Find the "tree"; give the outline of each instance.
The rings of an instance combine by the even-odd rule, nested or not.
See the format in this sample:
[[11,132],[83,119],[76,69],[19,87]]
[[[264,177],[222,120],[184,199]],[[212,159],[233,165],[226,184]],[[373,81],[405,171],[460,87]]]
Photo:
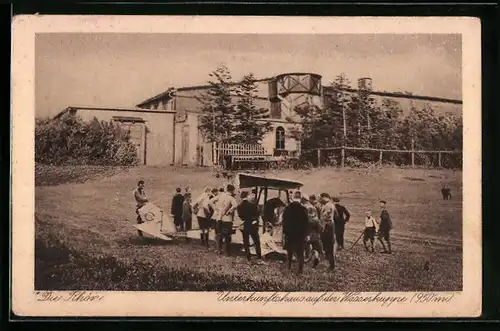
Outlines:
[[363,147],[373,147],[373,143],[376,139],[377,132],[374,128],[379,115],[380,110],[375,101],[369,94],[363,91],[351,95],[351,99],[348,101],[347,124],[347,129],[348,145]]
[[375,108],[375,110],[371,117],[371,146],[369,147],[377,148],[396,149],[400,147],[400,127],[403,117],[403,111],[401,105],[396,101],[389,99],[383,99],[381,105]]
[[350,81],[344,73],[339,74],[331,84],[334,93],[328,100],[325,111],[331,122],[332,126],[333,142],[337,145],[349,145],[357,133],[357,122],[358,116],[357,112],[358,106],[353,110],[352,103],[352,96],[344,90],[351,88]]
[[234,125],[234,120],[235,108],[232,102],[231,97],[234,87],[229,69],[224,65],[222,65],[209,74],[211,78],[208,83],[210,88],[198,98],[202,105],[201,109],[202,113],[200,120],[199,128],[208,142],[212,142],[231,143],[233,139],[233,134],[235,130]]
[[344,131],[346,143],[352,128],[348,128],[349,123],[355,123],[350,119],[354,118],[355,112],[350,111],[352,100],[351,96],[345,90],[351,86],[345,74],[340,74],[331,85],[330,93],[325,94],[324,105],[323,110],[313,105],[307,105],[295,108],[294,111],[298,115],[301,127],[293,132],[293,137],[301,141],[302,149],[337,146],[341,145],[344,141]]
[[234,130],[233,141],[236,143],[243,143],[256,144],[260,142],[265,134],[273,128],[270,122],[261,121],[269,117],[269,110],[257,106],[254,101],[256,99],[258,91],[254,75],[251,73],[243,77],[242,81],[236,86],[236,92],[238,99],[234,115]]

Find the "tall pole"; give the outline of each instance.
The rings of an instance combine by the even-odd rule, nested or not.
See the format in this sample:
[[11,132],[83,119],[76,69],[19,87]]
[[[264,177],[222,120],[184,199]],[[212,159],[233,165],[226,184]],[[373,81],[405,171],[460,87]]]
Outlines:
[[343,169],[345,162],[345,150],[344,148],[346,144],[347,138],[346,116],[345,108],[344,104],[343,106],[342,104],[343,123],[343,139],[341,153],[341,166]]
[[346,121],[346,117],[345,108],[346,107],[342,106],[343,120],[343,131],[344,145],[346,140],[347,134]]
[[218,150],[217,141],[215,137],[215,109],[212,108],[212,127],[213,125],[212,132],[212,143],[214,147],[213,150],[213,162],[214,166],[218,165],[218,157],[219,159]]
[[361,94],[361,90],[359,90],[358,95],[358,112],[357,116],[358,120],[358,136],[362,135],[361,134],[361,130],[360,117],[362,113],[362,105]]
[[411,148],[412,152],[411,153],[411,157],[412,167],[416,166],[415,165],[415,154],[414,152],[415,148],[414,144],[414,140],[412,137],[411,142]]
[[368,131],[372,130],[371,129],[371,123],[370,119],[369,108],[366,109],[367,123]]

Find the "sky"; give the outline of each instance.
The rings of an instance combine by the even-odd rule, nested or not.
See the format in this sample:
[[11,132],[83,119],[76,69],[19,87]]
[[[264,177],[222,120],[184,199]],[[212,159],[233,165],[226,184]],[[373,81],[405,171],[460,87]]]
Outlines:
[[358,77],[372,77],[373,89],[394,92],[406,91],[421,95],[458,99],[462,99],[462,48],[460,35],[372,34],[275,35],[251,34],[180,34],[66,33],[36,34],[35,45],[35,107],[37,117],[54,116],[69,106],[132,107],[144,100],[170,88],[206,84],[209,73],[219,65],[226,64],[235,80],[251,72],[258,78],[268,77],[287,72],[312,72],[322,75],[322,85],[329,85],[338,74],[345,73],[355,87]]

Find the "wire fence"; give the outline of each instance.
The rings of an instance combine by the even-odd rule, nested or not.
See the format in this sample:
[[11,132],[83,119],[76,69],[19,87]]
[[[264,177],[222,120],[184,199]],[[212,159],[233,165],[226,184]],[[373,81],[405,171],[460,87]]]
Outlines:
[[324,166],[355,167],[365,163],[383,165],[390,165],[402,167],[450,168],[462,168],[462,151],[434,150],[409,150],[387,149],[368,148],[341,146],[339,147],[318,148],[312,149],[302,150],[302,158],[313,166],[317,167]]

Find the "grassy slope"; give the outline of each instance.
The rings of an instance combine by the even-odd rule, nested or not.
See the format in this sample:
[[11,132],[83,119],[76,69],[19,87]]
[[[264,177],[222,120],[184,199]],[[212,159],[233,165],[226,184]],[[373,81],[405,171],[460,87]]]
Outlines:
[[[184,242],[159,244],[137,238],[133,225],[135,217],[132,192],[138,179],[145,179],[147,193],[151,200],[168,211],[171,196],[175,187],[192,186],[194,195],[199,194],[205,185],[216,186],[222,183],[207,170],[180,169],[147,167],[130,169],[110,177],[92,181],[74,180],[82,184],[65,184],[54,186],[40,186],[36,188],[37,242],[39,249],[37,253],[37,288],[63,287],[76,289],[171,290],[187,288],[194,290],[227,289],[226,283],[233,289],[369,291],[444,290],[460,290],[462,286],[461,219],[461,172],[431,170],[385,169],[370,173],[322,169],[305,172],[283,172],[276,175],[304,181],[306,193],[329,192],[342,197],[342,201],[352,213],[352,219],[346,230],[346,248],[356,239],[363,227],[363,214],[367,207],[378,213],[378,198],[387,199],[395,227],[393,235],[395,253],[390,256],[377,254],[373,256],[365,253],[360,242],[351,252],[340,252],[337,259],[339,267],[333,276],[325,272],[326,264],[314,271],[307,267],[305,274],[299,278],[288,272],[281,263],[273,262],[258,268],[249,265],[241,258],[228,258],[204,251],[195,243]],[[450,185],[454,196],[452,201],[440,201],[440,186],[445,182]],[[69,270],[73,270],[76,276],[82,270],[92,270],[86,278],[75,283]],[[57,250],[63,251],[66,246],[68,254],[62,253],[60,262],[55,259]],[[50,255],[45,254],[51,247],[56,247]],[[48,183],[41,177],[37,183]],[[102,260],[94,260],[100,253]],[[423,268],[427,261],[430,269]],[[68,279],[61,279],[63,273]]]

